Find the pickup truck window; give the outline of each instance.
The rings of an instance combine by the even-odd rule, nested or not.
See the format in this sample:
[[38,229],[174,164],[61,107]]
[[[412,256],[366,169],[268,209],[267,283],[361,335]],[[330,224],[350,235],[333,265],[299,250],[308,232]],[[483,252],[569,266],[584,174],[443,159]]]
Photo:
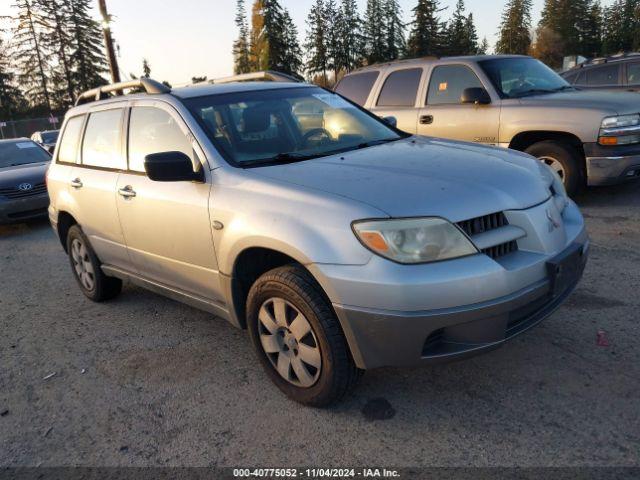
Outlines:
[[481,61],[479,64],[491,81],[501,98],[520,98],[530,95],[540,95],[557,92],[566,89],[572,89],[569,83],[555,72],[541,62],[532,58],[524,57],[507,57]]
[[361,106],[364,106],[373,86],[379,75],[379,71],[370,71],[367,72],[345,76],[339,83],[336,88],[336,93],[342,95]]
[[485,88],[476,75],[470,68],[463,65],[445,65],[443,66],[437,66],[432,73],[427,98],[427,104],[431,105],[446,104],[460,104],[460,99],[463,92],[466,88],[472,88],[476,87]]
[[606,66],[599,67],[588,69],[586,75],[587,85],[594,86],[617,85],[619,82],[619,65],[608,65]]
[[394,71],[386,78],[377,102],[377,106],[414,106],[423,70],[420,68],[413,68]]

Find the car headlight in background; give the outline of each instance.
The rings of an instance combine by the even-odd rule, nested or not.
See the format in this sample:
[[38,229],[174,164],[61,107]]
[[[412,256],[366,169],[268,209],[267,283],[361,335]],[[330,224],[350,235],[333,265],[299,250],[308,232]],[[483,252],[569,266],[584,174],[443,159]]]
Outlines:
[[554,169],[543,161],[538,161],[539,166],[543,180],[549,189],[552,195],[557,208],[560,213],[563,212],[568,202],[568,196],[562,179]]
[[598,143],[605,146],[626,145],[640,143],[640,114],[626,115],[607,117],[603,119],[600,130]]
[[381,256],[403,264],[412,264],[438,261],[476,254],[478,250],[460,229],[445,219],[434,217],[427,218],[395,219],[353,222],[353,231],[366,248]]

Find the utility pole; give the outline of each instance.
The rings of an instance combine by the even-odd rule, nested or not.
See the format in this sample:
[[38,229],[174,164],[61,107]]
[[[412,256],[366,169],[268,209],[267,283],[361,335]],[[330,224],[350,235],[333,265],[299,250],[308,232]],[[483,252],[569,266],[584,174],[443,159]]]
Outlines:
[[113,43],[110,27],[110,17],[107,11],[106,0],[98,0],[99,7],[103,20],[103,29],[105,45],[107,52],[112,82],[116,83],[120,82],[120,75]]

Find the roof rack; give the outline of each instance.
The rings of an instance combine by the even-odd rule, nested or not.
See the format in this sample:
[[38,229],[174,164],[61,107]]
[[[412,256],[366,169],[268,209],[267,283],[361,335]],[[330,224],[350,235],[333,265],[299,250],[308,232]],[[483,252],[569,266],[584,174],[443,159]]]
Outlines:
[[605,64],[610,62],[623,60],[632,57],[636,57],[640,56],[640,52],[626,52],[624,53],[620,53],[608,56],[609,57],[599,57],[588,60],[574,67],[575,68],[581,68],[585,66]]
[[212,79],[207,83],[214,84],[223,84],[236,82],[257,81],[265,81],[301,83],[300,80],[290,75],[274,71],[268,70],[264,71],[254,72],[242,74],[216,79]]
[[159,82],[149,78],[141,78],[139,79],[102,86],[87,91],[79,95],[75,103],[76,106],[83,104],[101,100],[109,98],[109,93],[116,92],[123,94],[124,90],[137,89],[141,89],[148,94],[160,94],[172,92],[170,88]]

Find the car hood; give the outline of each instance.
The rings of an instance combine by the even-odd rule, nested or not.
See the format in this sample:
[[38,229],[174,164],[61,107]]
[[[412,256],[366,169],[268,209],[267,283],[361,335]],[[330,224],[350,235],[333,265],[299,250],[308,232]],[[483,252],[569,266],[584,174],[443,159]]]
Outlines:
[[613,114],[621,114],[636,113],[640,112],[640,94],[631,92],[609,91],[583,90],[569,90],[562,92],[531,96],[520,99],[520,103],[524,105],[556,107],[581,108],[586,108],[599,110]]
[[433,138],[412,137],[408,139],[328,157],[291,164],[256,168],[253,172],[266,177],[350,198],[373,206],[392,217],[423,216],[441,216],[455,222],[505,210],[527,208],[545,201],[551,194],[542,179],[537,161],[530,156],[509,150]]
[[49,162],[44,162],[40,163],[36,163],[20,165],[10,167],[0,168],[0,188],[17,188],[18,185],[22,183],[30,183],[34,185],[39,183],[43,183]]

